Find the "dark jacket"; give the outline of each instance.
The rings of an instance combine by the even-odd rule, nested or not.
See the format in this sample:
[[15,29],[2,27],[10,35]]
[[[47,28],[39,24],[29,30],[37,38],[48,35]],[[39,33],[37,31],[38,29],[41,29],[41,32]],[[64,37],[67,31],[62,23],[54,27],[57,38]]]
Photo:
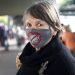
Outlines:
[[54,37],[47,45],[42,48],[41,49],[41,50],[36,52],[34,48],[29,44],[31,43],[28,43],[26,47],[24,49],[20,57],[21,63],[22,61],[22,65],[21,67],[17,73],[16,75],[75,75],[75,60],[74,58],[69,51],[61,42],[58,37]]

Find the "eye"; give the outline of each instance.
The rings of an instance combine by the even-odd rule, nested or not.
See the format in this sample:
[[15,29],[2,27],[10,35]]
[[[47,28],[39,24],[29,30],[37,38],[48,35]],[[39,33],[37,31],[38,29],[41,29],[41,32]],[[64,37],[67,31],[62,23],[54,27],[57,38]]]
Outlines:
[[40,27],[44,25],[39,23],[37,26]]
[[32,25],[29,23],[27,23],[26,26],[26,28],[30,28]]

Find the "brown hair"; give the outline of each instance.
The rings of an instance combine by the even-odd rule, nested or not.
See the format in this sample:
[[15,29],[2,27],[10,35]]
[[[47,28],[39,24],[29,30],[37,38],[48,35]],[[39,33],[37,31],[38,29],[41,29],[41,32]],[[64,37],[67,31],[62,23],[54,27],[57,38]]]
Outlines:
[[23,19],[25,22],[25,17],[28,13],[29,14],[34,17],[38,19],[44,20],[46,22],[51,26],[57,31],[60,31],[62,26],[60,23],[60,20],[56,9],[54,5],[49,3],[50,2],[44,1],[43,2],[39,2],[35,4],[29,8],[27,10],[24,15]]

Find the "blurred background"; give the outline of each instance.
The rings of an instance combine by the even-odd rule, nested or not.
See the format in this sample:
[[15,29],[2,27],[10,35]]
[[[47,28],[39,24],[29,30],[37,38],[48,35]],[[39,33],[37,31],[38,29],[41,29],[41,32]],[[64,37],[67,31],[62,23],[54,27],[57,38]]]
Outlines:
[[[16,66],[16,57],[18,53],[22,51],[26,44],[27,44],[28,40],[26,36],[25,30],[23,24],[22,19],[25,9],[29,7],[32,4],[37,1],[39,0],[0,0],[0,75],[15,75],[17,71]],[[61,38],[63,41],[63,42],[69,49],[72,53],[74,56],[75,50],[75,20],[74,22],[75,18],[75,0],[47,0],[51,2],[52,2],[56,5],[59,10],[59,12],[61,23],[62,24],[64,28],[64,32],[69,32],[69,36],[73,37],[72,38],[71,41],[69,39],[68,45],[66,42],[62,37],[63,37],[61,34]],[[72,42],[73,40],[73,43],[70,43]],[[67,40],[66,37],[65,39]]]

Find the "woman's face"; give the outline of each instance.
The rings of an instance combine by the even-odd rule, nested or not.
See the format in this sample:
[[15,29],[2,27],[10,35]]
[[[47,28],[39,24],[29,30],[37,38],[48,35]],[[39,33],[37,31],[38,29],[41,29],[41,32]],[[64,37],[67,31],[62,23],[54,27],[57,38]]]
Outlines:
[[48,23],[40,19],[34,18],[33,16],[29,15],[27,15],[25,20],[25,24],[24,24],[26,29],[49,29],[50,28],[52,32],[53,35],[56,35],[57,32],[51,27],[49,27]]
[[27,15],[25,22],[25,25],[26,29],[49,29],[49,25],[44,21],[40,19],[35,18],[30,15]]
[[32,46],[39,49],[44,46],[52,39],[53,35],[55,35],[56,31],[51,27],[48,27],[51,25],[46,24],[48,23],[40,19],[35,18],[30,15],[27,15],[25,21],[26,33]]

